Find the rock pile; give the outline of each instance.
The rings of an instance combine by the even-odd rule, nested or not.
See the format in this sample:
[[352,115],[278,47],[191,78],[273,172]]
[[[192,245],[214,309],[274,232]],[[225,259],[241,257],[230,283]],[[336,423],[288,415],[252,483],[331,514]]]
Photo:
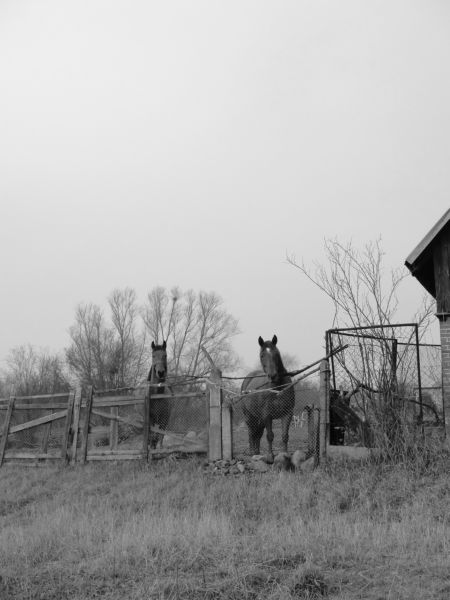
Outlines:
[[228,460],[206,461],[204,464],[204,473],[220,476],[234,475],[233,476],[258,472],[263,473],[271,470],[307,472],[313,470],[315,466],[314,461],[314,457],[308,458],[304,452],[297,450],[292,456],[288,453],[282,452],[276,455],[272,465],[264,455],[257,455],[247,458],[239,458]]

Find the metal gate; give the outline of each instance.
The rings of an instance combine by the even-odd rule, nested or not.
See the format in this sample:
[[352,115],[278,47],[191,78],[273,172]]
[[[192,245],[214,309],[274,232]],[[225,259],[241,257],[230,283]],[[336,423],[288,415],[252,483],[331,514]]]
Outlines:
[[337,346],[345,347],[343,351],[332,355],[330,360],[331,374],[330,413],[330,443],[359,443],[368,444],[368,427],[364,425],[377,418],[383,411],[388,398],[403,402],[406,414],[418,424],[439,423],[442,417],[442,400],[439,400],[440,372],[440,346],[419,343],[419,330],[416,323],[397,324],[349,328],[331,329],[326,332],[327,353],[332,353]]

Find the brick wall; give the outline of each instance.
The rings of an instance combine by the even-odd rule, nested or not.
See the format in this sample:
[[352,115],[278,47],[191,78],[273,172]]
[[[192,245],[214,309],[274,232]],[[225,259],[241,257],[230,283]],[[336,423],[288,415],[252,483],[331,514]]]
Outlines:
[[446,425],[447,439],[450,435],[450,315],[443,316],[440,316],[440,333],[441,341],[442,363],[442,375],[443,397],[443,406]]

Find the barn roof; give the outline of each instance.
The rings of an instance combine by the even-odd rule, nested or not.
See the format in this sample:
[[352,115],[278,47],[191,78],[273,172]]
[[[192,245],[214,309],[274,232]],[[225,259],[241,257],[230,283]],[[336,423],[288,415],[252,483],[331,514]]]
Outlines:
[[434,276],[433,253],[433,242],[440,234],[450,221],[450,208],[436,223],[408,256],[404,264],[432,296],[436,298],[436,289]]

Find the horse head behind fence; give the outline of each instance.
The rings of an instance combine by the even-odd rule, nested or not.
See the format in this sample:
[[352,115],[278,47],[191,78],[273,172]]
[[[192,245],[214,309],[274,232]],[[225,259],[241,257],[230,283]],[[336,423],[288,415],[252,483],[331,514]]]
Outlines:
[[[160,430],[165,431],[169,421],[171,409],[171,405],[167,398],[162,397],[158,398],[159,395],[164,395],[166,388],[165,384],[167,376],[167,358],[166,341],[161,345],[157,345],[152,341],[151,347],[152,349],[152,364],[147,379],[150,384],[150,388],[149,393],[151,394],[150,405],[150,427],[156,427]],[[158,442],[161,448],[164,437],[164,433],[158,432],[151,432],[149,437],[151,448],[156,449]]]
[[242,408],[249,435],[249,450],[251,455],[260,453],[260,442],[265,428],[268,445],[268,459],[273,461],[273,451],[272,447],[274,436],[272,425],[273,419],[281,419],[282,425],[282,443],[283,451],[287,452],[288,446],[289,428],[293,415],[295,403],[295,396],[291,378],[288,374],[283,364],[280,352],[277,346],[277,337],[275,334],[271,341],[264,341],[260,336],[258,340],[260,348],[260,361],[264,371],[253,371],[245,378],[241,386],[242,400]]

